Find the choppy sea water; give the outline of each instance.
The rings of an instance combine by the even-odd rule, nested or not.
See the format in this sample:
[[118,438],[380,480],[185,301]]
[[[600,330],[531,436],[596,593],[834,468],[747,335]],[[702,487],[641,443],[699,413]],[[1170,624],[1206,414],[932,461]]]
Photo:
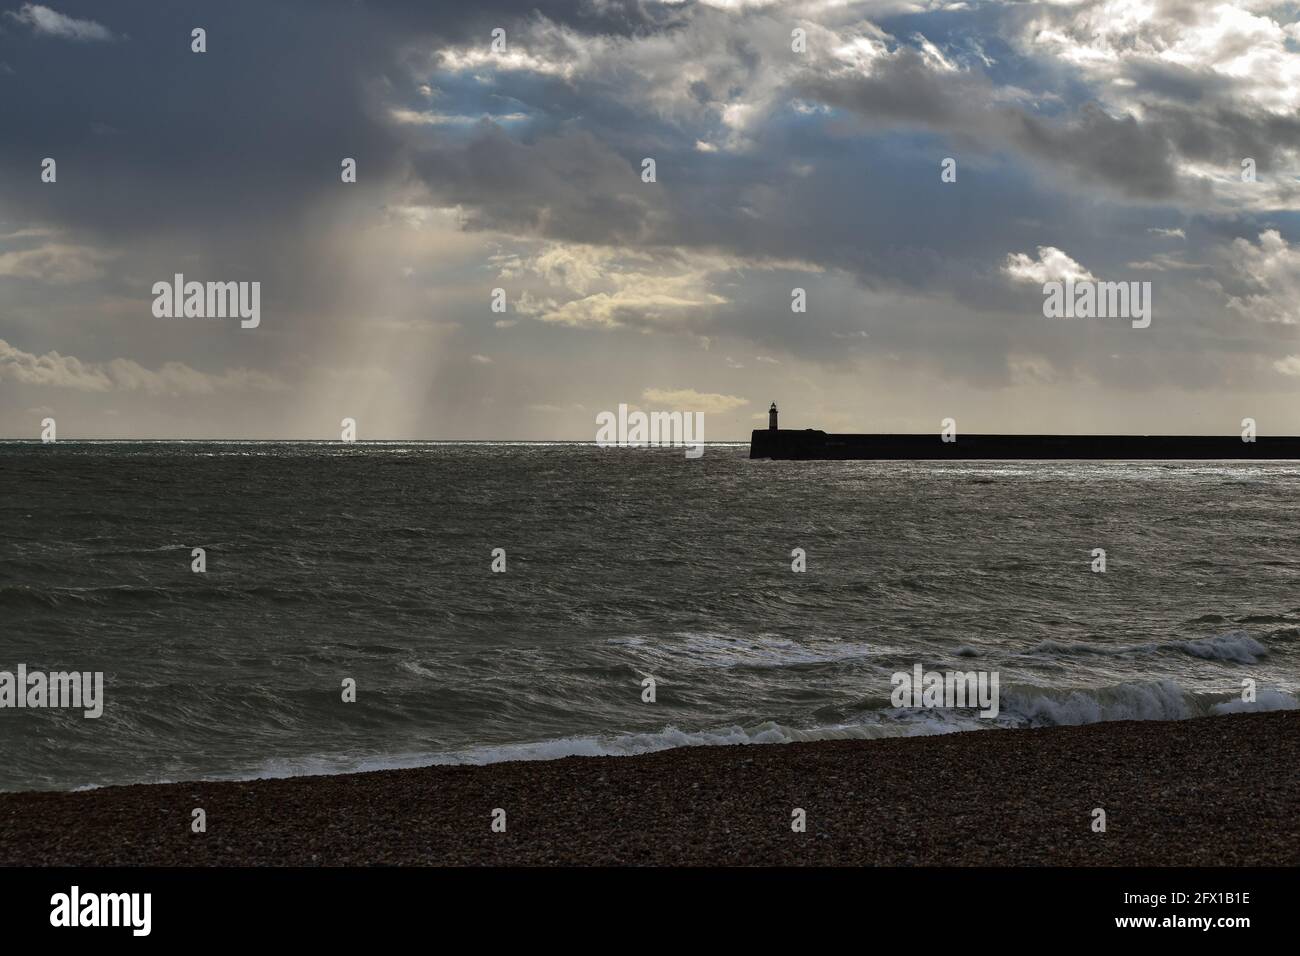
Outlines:
[[[128,782],[289,775],[447,762],[634,753],[674,746],[899,735],[1295,707],[1300,680],[1300,463],[750,462],[746,446],[711,446],[695,461],[672,449],[607,449],[571,444],[0,442],[0,669],[105,671],[104,716],[52,710],[0,710],[0,790],[63,789]],[[890,676],[920,664],[927,670],[998,671],[1002,712],[992,721],[966,711],[895,709]],[[191,572],[191,548],[206,548],[207,573]],[[791,572],[792,548],[806,550],[807,572]],[[1244,678],[1259,686],[1255,705],[1240,702]],[[492,573],[492,549],[506,549],[506,572]],[[1106,549],[1107,572],[1092,572],[1093,548]],[[643,678],[656,679],[656,702],[642,702]],[[357,702],[342,702],[343,679],[356,680]]]

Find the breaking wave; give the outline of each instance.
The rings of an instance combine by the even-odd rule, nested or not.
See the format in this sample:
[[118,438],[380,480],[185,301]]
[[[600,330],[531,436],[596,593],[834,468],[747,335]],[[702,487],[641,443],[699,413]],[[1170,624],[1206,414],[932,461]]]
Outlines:
[[1259,658],[1268,654],[1268,648],[1258,640],[1243,633],[1233,632],[1202,639],[1176,641],[1164,643],[1151,642],[1137,645],[1109,646],[1079,642],[1066,643],[1049,639],[1043,641],[1023,653],[1030,655],[1058,657],[1079,655],[1128,656],[1159,653],[1170,650],[1174,650],[1203,659],[1242,663],[1257,663]]
[[974,710],[914,710],[887,708],[869,712],[858,722],[800,728],[767,721],[749,727],[735,726],[693,731],[670,726],[656,732],[572,736],[532,742],[484,746],[438,753],[416,753],[360,758],[320,756],[295,760],[279,759],[267,762],[250,773],[230,775],[236,779],[348,773],[436,765],[481,765],[511,761],[538,761],[577,757],[631,756],[682,747],[763,745],[823,740],[857,740],[920,736],[969,731],[1087,724],[1123,720],[1177,720],[1233,713],[1298,709],[1300,702],[1293,695],[1263,688],[1254,703],[1188,692],[1172,681],[1126,683],[1101,689],[1064,691],[1022,687],[1010,688],[1001,695],[1001,713],[994,719],[981,719]]

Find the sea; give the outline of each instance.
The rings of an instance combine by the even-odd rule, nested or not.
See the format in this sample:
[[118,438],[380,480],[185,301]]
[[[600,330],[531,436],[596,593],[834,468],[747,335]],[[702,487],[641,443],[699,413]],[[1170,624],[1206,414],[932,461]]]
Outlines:
[[[5,442],[0,443],[0,671],[103,672],[103,716],[89,719],[73,708],[0,708],[0,791],[69,790],[127,783],[323,774],[436,764],[634,754],[669,748],[966,732],[1294,708],[1300,691],[1300,462],[792,462],[749,460],[746,444],[710,444],[697,460],[674,448],[603,448],[580,443],[296,442]],[[895,707],[896,675],[923,671],[997,674],[1000,700],[996,718],[971,707]]]

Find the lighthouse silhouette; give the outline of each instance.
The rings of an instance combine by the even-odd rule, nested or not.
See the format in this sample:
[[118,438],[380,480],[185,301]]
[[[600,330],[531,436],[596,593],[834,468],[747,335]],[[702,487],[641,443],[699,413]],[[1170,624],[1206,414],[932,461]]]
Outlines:
[[775,431],[778,429],[778,411],[776,403],[772,401],[769,411],[769,431]]

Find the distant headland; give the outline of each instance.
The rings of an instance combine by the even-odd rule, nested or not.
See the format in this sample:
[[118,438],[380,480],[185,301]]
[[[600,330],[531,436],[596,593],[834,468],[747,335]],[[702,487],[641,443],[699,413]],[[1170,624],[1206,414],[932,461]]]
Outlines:
[[778,411],[774,401],[769,410],[769,428],[752,430],[750,458],[785,460],[1277,460],[1300,459],[1300,437],[1255,437],[1253,427],[1241,435],[1219,436],[1072,435],[1028,435],[935,433],[923,434],[831,434],[817,429],[780,429],[777,424]]

